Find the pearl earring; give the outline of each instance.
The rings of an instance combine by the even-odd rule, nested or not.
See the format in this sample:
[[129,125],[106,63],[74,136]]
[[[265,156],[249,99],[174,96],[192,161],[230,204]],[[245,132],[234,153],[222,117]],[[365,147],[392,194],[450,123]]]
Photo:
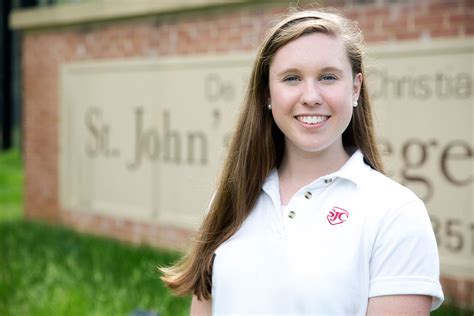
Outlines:
[[267,107],[270,111],[272,109],[272,105],[270,104],[268,104]]
[[353,104],[353,106],[354,108],[358,106],[358,102],[356,99]]

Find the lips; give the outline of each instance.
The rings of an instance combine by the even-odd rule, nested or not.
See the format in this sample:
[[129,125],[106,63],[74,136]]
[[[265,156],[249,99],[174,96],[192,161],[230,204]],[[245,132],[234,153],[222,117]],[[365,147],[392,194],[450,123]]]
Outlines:
[[305,124],[309,124],[312,125],[324,122],[325,121],[329,118],[329,116],[317,115],[313,116],[303,115],[299,116],[294,117],[299,121]]

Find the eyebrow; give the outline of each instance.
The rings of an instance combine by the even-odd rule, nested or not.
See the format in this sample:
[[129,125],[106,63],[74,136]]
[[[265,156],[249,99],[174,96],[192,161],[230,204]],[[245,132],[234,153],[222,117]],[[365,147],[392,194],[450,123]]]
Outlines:
[[[277,76],[280,77],[290,73],[299,73],[302,71],[298,68],[287,68],[289,69],[285,69],[277,73]],[[320,68],[320,72],[334,72],[339,74],[343,73],[343,70],[339,68],[331,66],[329,66],[321,69]]]

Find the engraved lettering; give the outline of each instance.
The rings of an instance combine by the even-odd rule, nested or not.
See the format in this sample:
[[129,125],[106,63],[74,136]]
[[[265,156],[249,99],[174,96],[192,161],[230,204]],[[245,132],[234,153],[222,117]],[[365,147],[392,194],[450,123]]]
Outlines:
[[474,178],[472,172],[472,167],[466,169],[471,170],[471,173],[455,176],[451,168],[449,162],[453,160],[456,161],[466,161],[472,160],[473,156],[473,150],[466,141],[457,140],[449,143],[443,151],[441,157],[441,169],[443,174],[448,181],[453,184],[457,186],[463,186],[473,182]]
[[424,177],[420,174],[414,174],[409,172],[414,168],[419,168],[423,166],[426,162],[428,157],[428,145],[420,141],[421,140],[412,139],[405,144],[402,149],[402,154],[404,165],[402,168],[401,173],[403,179],[402,183],[405,184],[411,183],[410,184],[416,183],[424,187],[425,193],[421,196],[422,200],[426,202],[429,201],[433,194],[433,187],[431,183],[428,179]]
[[100,110],[96,107],[92,107],[86,112],[85,119],[86,127],[91,135],[90,141],[86,145],[85,149],[87,156],[91,158],[95,158],[101,155],[108,157],[114,157],[119,155],[119,149],[111,148],[110,141],[110,126],[102,122],[102,114]]

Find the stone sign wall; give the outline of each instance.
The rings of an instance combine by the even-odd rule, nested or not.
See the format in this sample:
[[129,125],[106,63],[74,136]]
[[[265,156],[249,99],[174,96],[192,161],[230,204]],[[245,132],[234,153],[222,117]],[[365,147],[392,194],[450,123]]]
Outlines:
[[198,228],[211,197],[219,168],[244,92],[252,61],[252,55],[189,57],[160,60],[145,60],[77,63],[64,65],[62,69],[61,134],[61,200],[63,209],[100,213],[115,217],[124,217],[132,220],[153,221],[168,225],[179,226],[194,230]]
[[[62,66],[61,139],[61,200],[63,209],[98,213],[141,221],[151,221],[193,230],[197,229],[212,194],[222,157],[244,94],[253,56],[249,54],[174,58],[162,60],[133,60],[68,64]],[[374,101],[379,139],[387,165],[387,174],[415,191],[427,204],[440,249],[443,273],[459,277],[474,275],[474,211],[472,202],[473,184],[473,99],[474,83],[473,72],[474,46],[471,41],[449,40],[422,44],[371,47],[369,57],[372,62],[369,68],[369,90]]]

